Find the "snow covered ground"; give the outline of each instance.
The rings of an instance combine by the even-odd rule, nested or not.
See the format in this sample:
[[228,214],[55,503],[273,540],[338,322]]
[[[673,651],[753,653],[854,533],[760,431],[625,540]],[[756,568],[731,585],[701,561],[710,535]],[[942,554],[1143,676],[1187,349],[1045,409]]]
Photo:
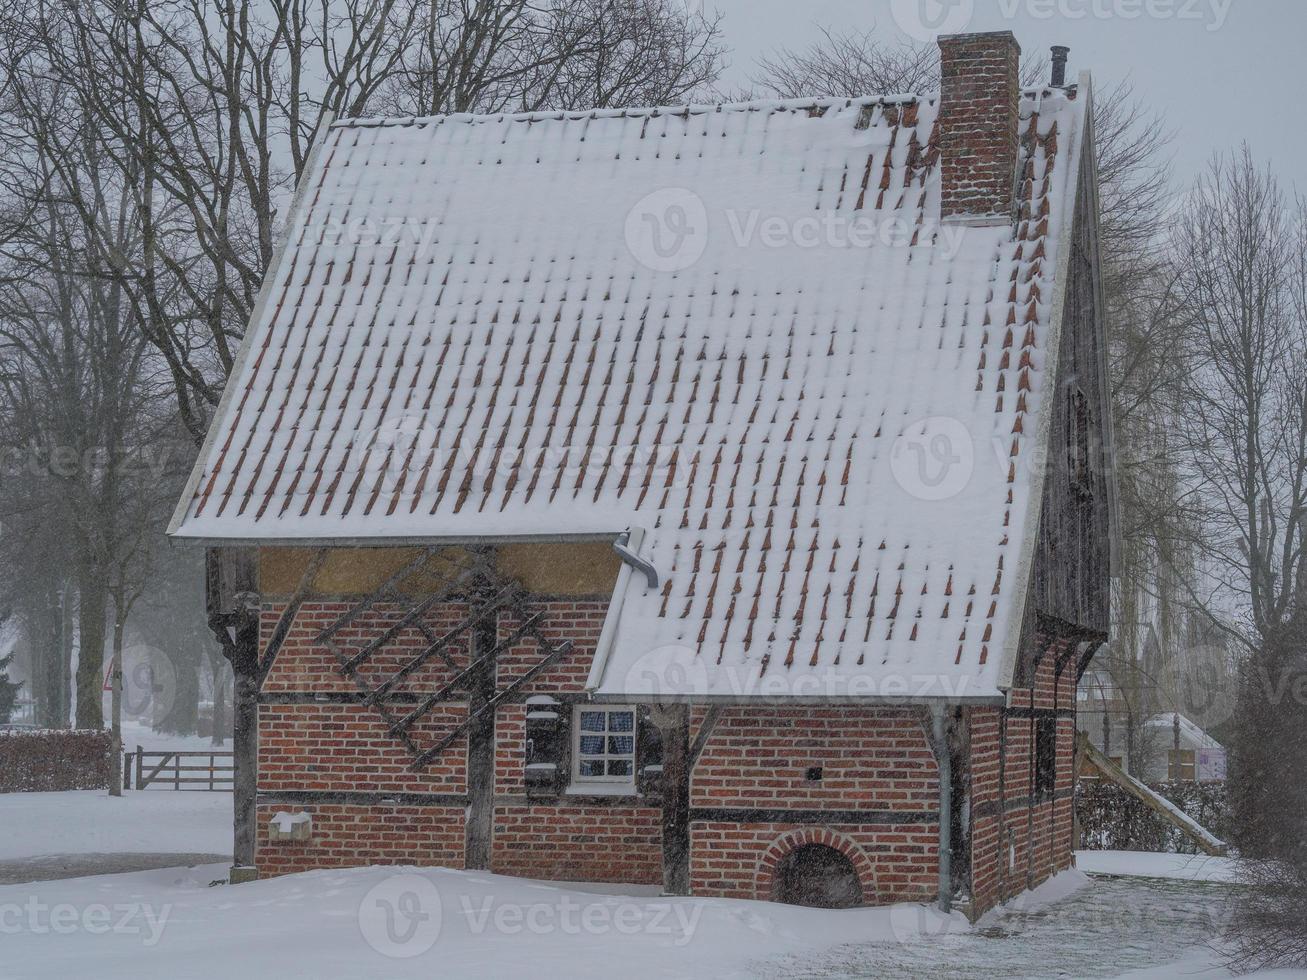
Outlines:
[[1237,862],[1234,858],[1128,851],[1091,850],[1076,852],[1076,864],[1079,869],[1089,874],[1131,876],[1199,881],[1231,882],[1236,880]]
[[608,888],[554,884],[443,869],[381,868],[315,872],[236,886],[210,887],[226,870],[217,865],[0,887],[0,976],[61,978],[94,972],[97,978],[185,977],[200,980],[232,977],[396,978],[523,976],[594,978],[785,978],[1048,977],[1227,978],[1203,943],[1221,923],[1230,886],[1222,883],[1144,878],[1087,879],[1072,871],[1028,899],[970,926],[959,916],[944,917],[921,905],[830,912],[748,901],[623,896]]
[[231,853],[232,796],[228,793],[151,791],[129,791],[117,799],[102,791],[0,794],[0,861],[50,855],[146,853]]
[[[538,882],[450,869],[378,868],[316,872],[234,886],[213,884],[226,876],[226,863],[0,886],[0,978],[61,978],[93,972],[103,978],[274,976],[364,978],[538,976],[653,978],[909,978],[944,974],[957,977],[1098,977],[1227,979],[1216,952],[1208,947],[1228,916],[1233,863],[1225,859],[1119,852],[1079,852],[1074,870],[971,925],[960,915],[944,916],[921,904],[830,912],[748,901],[661,898],[648,889]],[[0,861],[56,854],[222,853],[229,847],[230,795],[209,793],[133,792],[120,799],[89,793],[0,794]],[[1307,980],[1307,973],[1273,976]]]
[[925,930],[965,929],[961,916],[948,919],[918,907],[827,912],[757,902],[620,896],[475,872],[379,868],[316,872],[234,886],[209,887],[226,869],[215,866],[0,887],[0,933],[4,933],[0,975],[63,978],[93,971],[97,978],[185,977],[229,980],[233,976],[381,978],[526,976],[592,978],[754,977],[761,961],[869,940],[892,943]]

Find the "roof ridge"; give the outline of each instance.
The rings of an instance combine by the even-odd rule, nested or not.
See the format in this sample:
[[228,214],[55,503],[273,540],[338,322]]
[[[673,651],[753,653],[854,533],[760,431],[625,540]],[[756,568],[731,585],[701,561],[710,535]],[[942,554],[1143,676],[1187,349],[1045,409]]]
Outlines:
[[527,112],[453,113],[419,116],[375,117],[358,117],[335,120],[331,128],[372,128],[384,126],[418,126],[448,121],[474,123],[511,121],[528,122],[606,118],[627,118],[656,117],[664,115],[701,115],[711,113],[763,111],[793,111],[818,108],[860,108],[870,105],[905,105],[920,101],[932,101],[938,98],[937,92],[924,92],[848,97],[809,97],[786,99],[760,99],[720,103],[691,103],[669,106],[618,108],[595,108],[583,110],[548,110]]

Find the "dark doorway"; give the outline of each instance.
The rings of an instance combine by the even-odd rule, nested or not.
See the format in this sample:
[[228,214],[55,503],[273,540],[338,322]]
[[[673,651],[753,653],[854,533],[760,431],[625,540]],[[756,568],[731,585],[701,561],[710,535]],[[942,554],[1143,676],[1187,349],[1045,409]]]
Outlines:
[[778,900],[787,904],[820,908],[849,908],[863,905],[863,898],[861,884],[851,861],[843,854],[831,847],[818,844],[808,844],[795,849],[782,860],[777,870]]

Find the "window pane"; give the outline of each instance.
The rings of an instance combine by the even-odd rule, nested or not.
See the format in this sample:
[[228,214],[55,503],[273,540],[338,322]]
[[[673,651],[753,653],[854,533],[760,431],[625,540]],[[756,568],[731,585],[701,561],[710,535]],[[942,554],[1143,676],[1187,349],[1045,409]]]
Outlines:
[[634,716],[632,712],[626,711],[612,712],[609,716],[609,731],[616,732],[632,732],[634,728]]
[[581,755],[599,755],[603,754],[604,748],[604,738],[601,736],[580,736],[579,742]]
[[632,773],[632,761],[628,759],[623,760],[609,760],[607,764],[608,766],[608,775],[613,776],[630,776]]
[[580,718],[580,727],[582,731],[604,732],[605,728],[605,712],[601,711],[582,711]]
[[604,764],[602,760],[596,760],[584,759],[579,761],[579,775],[583,777],[596,777],[604,775]]
[[629,755],[633,753],[634,749],[632,736],[610,736],[608,740],[608,753],[614,755]]

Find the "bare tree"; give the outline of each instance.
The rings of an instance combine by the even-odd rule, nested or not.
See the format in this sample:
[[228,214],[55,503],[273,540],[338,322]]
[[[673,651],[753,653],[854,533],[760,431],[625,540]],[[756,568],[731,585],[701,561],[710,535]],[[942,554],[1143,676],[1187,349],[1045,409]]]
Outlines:
[[857,96],[921,92],[938,86],[939,64],[936,46],[908,42],[889,44],[880,41],[874,31],[850,35],[840,34],[824,28],[820,40],[803,50],[783,49],[761,59],[751,81],[756,89],[779,98],[818,96]]
[[1307,965],[1307,789],[1307,258],[1307,202],[1286,197],[1271,171],[1259,168],[1246,145],[1236,153],[1214,159],[1186,204],[1176,235],[1176,261],[1185,302],[1187,383],[1183,424],[1191,480],[1204,523],[1195,543],[1210,577],[1200,598],[1212,621],[1241,645],[1241,672],[1228,787],[1237,841],[1251,884],[1232,921],[1233,955],[1237,967]]
[[[821,39],[802,50],[783,48],[759,60],[758,68],[751,77],[752,90],[740,95],[746,97],[762,94],[778,98],[845,97],[915,93],[937,90],[939,86],[939,53],[936,45],[909,41],[885,43],[873,29],[862,33],[842,34],[823,27]],[[1049,62],[1045,57],[1023,58],[1020,72],[1023,85],[1037,85],[1046,79]]]
[[[57,78],[87,114],[132,199],[141,233],[130,252],[96,234],[87,239],[116,273],[143,331],[165,360],[173,381],[181,419],[198,444],[207,428],[278,239],[282,211],[324,125],[335,116],[586,107],[684,98],[714,83],[723,62],[717,24],[670,0],[278,0],[258,7],[233,0],[157,0],[98,5],[72,0],[43,0],[35,6],[0,0],[0,14],[10,24],[0,57],[0,74],[10,77],[15,120],[30,138],[65,139],[42,102],[46,79]],[[96,227],[91,210],[81,209],[88,228]]]

